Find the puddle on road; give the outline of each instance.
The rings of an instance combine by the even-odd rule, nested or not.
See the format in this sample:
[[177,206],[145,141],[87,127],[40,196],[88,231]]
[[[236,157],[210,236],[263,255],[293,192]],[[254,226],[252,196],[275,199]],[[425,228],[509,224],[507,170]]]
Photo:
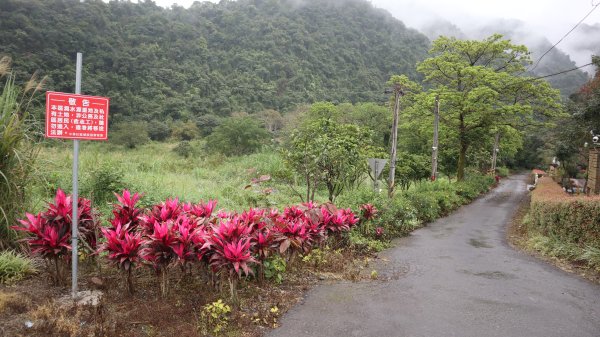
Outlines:
[[494,280],[503,280],[516,279],[517,277],[513,274],[503,272],[499,271],[489,271],[476,273],[468,270],[460,270],[458,271],[464,274],[476,276]]
[[469,244],[474,247],[479,248],[494,248],[483,240],[481,239],[476,239],[472,238],[469,240]]

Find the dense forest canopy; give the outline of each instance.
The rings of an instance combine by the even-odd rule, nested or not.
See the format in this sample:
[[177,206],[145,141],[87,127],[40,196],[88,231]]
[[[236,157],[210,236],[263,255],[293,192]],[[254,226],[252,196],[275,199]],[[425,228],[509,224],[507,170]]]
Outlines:
[[48,90],[73,92],[75,54],[79,51],[84,53],[83,93],[111,96],[111,123],[129,120],[195,120],[202,116],[227,116],[236,111],[258,112],[268,108],[283,111],[298,104],[318,101],[349,102],[371,101],[384,102],[383,88],[390,75],[401,73],[416,78],[415,64],[425,57],[429,44],[425,36],[405,26],[389,14],[362,0],[248,0],[194,3],[189,9],[175,6],[167,10],[148,0],[136,5],[127,1],[71,0],[2,0],[0,4],[0,54],[13,57],[15,69],[27,75],[39,69],[41,75],[48,75]]

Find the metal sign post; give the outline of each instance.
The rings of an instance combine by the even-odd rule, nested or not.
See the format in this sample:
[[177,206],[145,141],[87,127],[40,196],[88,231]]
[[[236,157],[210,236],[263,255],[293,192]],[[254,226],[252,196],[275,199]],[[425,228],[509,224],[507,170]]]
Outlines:
[[377,194],[378,190],[378,179],[388,161],[387,159],[368,158],[368,162],[370,167],[373,174],[374,180],[374,190]]
[[73,173],[72,212],[72,295],[74,300],[77,296],[78,256],[78,221],[78,174],[79,140],[108,140],[108,132],[109,98],[95,96],[81,95],[82,54],[77,52],[75,94],[46,91],[46,138],[73,139]]
[[[72,203],[72,271],[72,298],[76,300],[78,289],[78,174],[79,140],[75,139],[73,142],[74,155],[73,156],[73,180]],[[82,61],[82,53],[77,53],[76,66],[76,77],[75,94],[81,94],[81,83]]]

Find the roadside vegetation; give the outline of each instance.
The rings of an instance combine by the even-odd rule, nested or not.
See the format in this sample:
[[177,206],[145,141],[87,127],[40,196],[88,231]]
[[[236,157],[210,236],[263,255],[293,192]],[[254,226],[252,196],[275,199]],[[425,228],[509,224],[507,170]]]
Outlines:
[[544,255],[568,262],[581,267],[588,268],[595,274],[600,274],[600,227],[598,221],[600,217],[600,198],[596,196],[572,196],[567,193],[550,177],[541,178],[532,194],[529,212],[523,221],[527,237],[526,246]]
[[[301,293],[319,281],[343,279],[358,281],[379,278],[369,263],[392,241],[470,202],[493,187],[499,177],[533,159],[536,165],[541,159],[526,153],[530,133],[554,130],[554,121],[573,117],[565,113],[558,92],[548,82],[527,76],[526,67],[531,64],[527,47],[516,45],[496,34],[480,41],[463,41],[445,37],[433,41],[429,54],[412,68],[419,55],[411,55],[400,68],[386,57],[383,69],[369,70],[360,79],[324,76],[335,71],[352,74],[356,71],[324,63],[295,82],[287,78],[310,66],[271,64],[270,59],[258,54],[245,54],[248,59],[222,60],[224,72],[206,74],[201,68],[175,79],[167,73],[156,78],[171,78],[175,83],[140,80],[134,65],[140,62],[129,59],[118,67],[118,81],[107,74],[90,76],[88,89],[106,87],[115,107],[108,142],[82,142],[80,159],[80,200],[76,200],[80,221],[81,288],[103,291],[102,305],[95,309],[59,299],[66,294],[71,263],[72,146],[69,141],[41,140],[39,127],[27,117],[38,109],[42,81],[35,80],[20,92],[5,60],[0,63],[4,91],[0,98],[0,325],[10,334],[80,336],[201,335],[259,336],[265,328],[277,326],[281,315],[301,298]],[[597,225],[572,212],[572,204],[534,198],[530,225],[551,240],[568,235],[565,246],[588,249],[581,253],[597,264]],[[368,167],[368,158],[389,159],[394,96],[381,96],[383,86],[401,92],[395,182],[387,189],[389,164],[378,179]],[[239,14],[244,2],[193,5],[189,13],[175,8],[169,15],[206,15],[206,23],[223,21],[221,7]],[[110,8],[142,10],[144,17],[163,11],[150,4],[89,2],[101,10],[100,17],[125,20]],[[432,174],[433,109],[440,103],[438,171]],[[376,95],[335,95],[341,83],[361,83],[360,91],[378,90]],[[176,48],[155,49],[158,45],[142,44],[143,54],[157,56],[151,63],[163,72],[163,53]],[[187,34],[195,37],[209,29],[212,43],[229,45],[226,36],[214,37],[213,30],[205,27]],[[199,48],[207,52],[205,39],[195,44],[174,40],[182,48]],[[210,87],[202,76],[221,78],[223,87]],[[369,4],[357,1],[348,7],[353,16]],[[259,69],[240,66],[256,59],[268,63]],[[545,205],[558,205],[560,221],[544,218],[556,210]],[[577,205],[596,212],[595,200]],[[247,84],[264,83],[265,88],[242,89]],[[580,232],[565,229],[581,220]],[[143,96],[123,88],[145,88]],[[54,9],[55,1],[34,14]],[[415,35],[417,54],[424,43]],[[74,5],[70,10],[79,11],[89,3]],[[340,55],[351,65],[354,55]],[[491,163],[492,150],[498,154],[497,163]],[[229,69],[247,69],[231,76]],[[204,58],[185,61],[200,65]],[[66,75],[56,82],[64,87]],[[183,53],[198,56],[195,49]]]

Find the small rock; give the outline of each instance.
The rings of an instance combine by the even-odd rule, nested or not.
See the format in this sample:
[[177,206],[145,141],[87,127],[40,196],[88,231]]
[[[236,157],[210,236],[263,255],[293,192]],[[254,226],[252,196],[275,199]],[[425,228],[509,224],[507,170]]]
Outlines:
[[106,287],[105,283],[104,282],[101,278],[97,277],[92,277],[89,281],[95,288],[100,289],[105,289]]
[[325,276],[321,275],[320,274],[318,278],[320,279],[318,280],[325,280],[326,279]]
[[28,329],[33,327],[34,325],[34,323],[33,322],[28,320],[29,321],[25,321],[25,327],[28,328]]

